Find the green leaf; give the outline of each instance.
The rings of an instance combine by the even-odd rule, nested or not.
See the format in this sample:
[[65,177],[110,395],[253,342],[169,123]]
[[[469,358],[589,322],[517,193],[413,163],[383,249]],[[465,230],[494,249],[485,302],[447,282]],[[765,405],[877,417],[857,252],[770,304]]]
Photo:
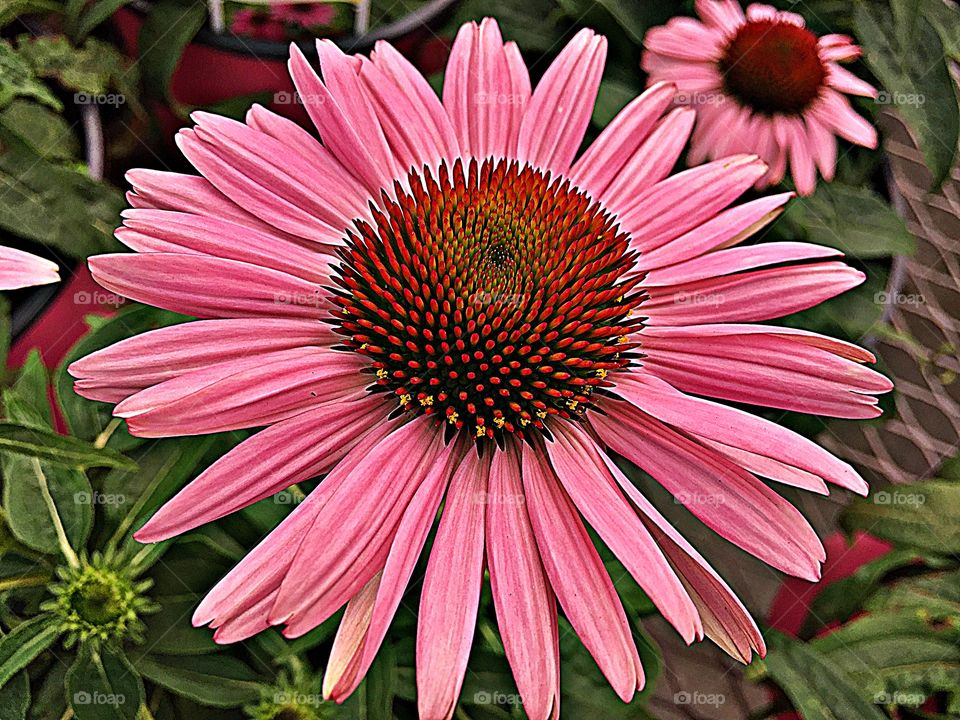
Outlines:
[[36,153],[45,159],[64,161],[75,158],[79,149],[79,143],[71,127],[63,117],[46,107],[31,101],[16,99],[0,113],[0,126],[17,135]]
[[51,554],[59,553],[61,549],[56,527],[42,484],[46,485],[67,539],[73,549],[83,548],[93,523],[93,491],[85,474],[76,469],[61,467],[48,463],[37,464],[35,460],[5,454],[0,460],[4,474],[3,505],[8,514],[7,521],[14,536],[28,547]]
[[[17,39],[19,53],[31,66],[38,76],[55,80],[64,88],[82,95],[104,95],[112,88],[117,89],[128,87],[124,76],[127,71],[127,60],[114,46],[92,38],[79,47],[72,44],[68,38],[62,35],[49,35],[38,37],[23,35]],[[81,98],[74,102],[83,102]]]
[[787,207],[780,220],[800,233],[810,242],[836,248],[852,256],[862,259],[908,254],[914,251],[915,243],[901,219],[881,197],[868,188],[834,183],[819,183],[814,195],[794,199]]
[[149,13],[140,30],[138,41],[140,52],[138,64],[142,71],[143,83],[146,93],[160,99],[170,100],[169,88],[170,81],[185,48],[202,26],[206,18],[206,5],[201,2],[182,3],[175,0],[160,0],[151,5]]
[[135,463],[117,452],[105,448],[99,449],[82,440],[58,434],[50,430],[8,423],[0,423],[0,450],[28,457],[33,457],[65,467],[81,469],[92,467],[110,467],[128,469],[137,469]]
[[[496,8],[497,20],[505,39],[515,41],[525,52],[540,52],[545,53],[558,46],[564,40],[559,21],[561,15],[554,0],[498,0]],[[468,21],[479,21],[491,14],[489,0],[462,0],[456,4],[456,9],[450,25],[456,27]]]
[[874,491],[869,497],[856,499],[841,516],[841,523],[847,531],[863,530],[897,545],[941,555],[960,554],[960,483],[948,481],[934,480],[901,487],[892,487]]
[[[38,421],[44,428],[51,428],[53,424],[52,412],[48,397],[49,382],[47,372],[38,350],[34,349],[30,351],[12,387],[4,391],[4,400],[6,411],[6,418],[16,423],[35,425]],[[18,406],[19,410],[12,410],[10,406],[11,399]]]
[[134,665],[144,677],[163,687],[203,705],[218,707],[235,707],[258,700],[262,686],[256,674],[244,663],[238,659],[225,655],[175,656],[147,655],[134,659]]
[[86,4],[77,21],[74,35],[75,39],[81,40],[96,27],[111,17],[117,10],[131,2],[131,0],[95,0]]
[[621,0],[597,0],[597,3],[607,10],[633,41],[638,44],[642,43],[644,36],[649,25],[649,19],[642,3],[636,2],[625,2]]
[[592,116],[592,122],[597,126],[602,128],[609,124],[613,119],[638,93],[638,87],[616,80],[602,80],[600,85]]
[[29,97],[58,110],[62,108],[61,104],[43,83],[38,80],[29,63],[19,55],[12,45],[6,40],[0,38],[0,108],[5,107],[18,97]]
[[209,628],[194,627],[191,623],[191,617],[197,605],[197,598],[192,593],[184,597],[173,597],[157,596],[153,598],[160,606],[160,610],[146,618],[145,646],[150,648],[152,653],[167,655],[198,655],[218,651],[218,646],[213,641]]
[[31,700],[29,678],[26,671],[21,671],[6,684],[0,687],[0,720],[24,720]]
[[812,641],[811,645],[828,663],[851,679],[863,695],[879,705],[919,706],[933,693],[946,690],[955,693],[960,685],[960,647],[956,633],[937,631],[917,616],[901,612],[889,614],[866,615],[825,636]]
[[66,676],[66,685],[68,702],[77,720],[136,720],[140,707],[144,700],[144,688],[141,678],[122,652],[106,646],[97,647],[91,644],[83,646]]
[[866,608],[872,612],[911,613],[926,621],[947,622],[955,619],[960,621],[960,571],[954,570],[950,572],[930,573],[919,577],[903,579],[881,590],[866,603]]
[[864,697],[861,690],[846,674],[810,645],[792,640],[778,633],[770,633],[767,638],[769,653],[764,662],[770,679],[782,688],[799,714],[806,720],[885,720],[885,715],[871,702]]
[[0,638],[0,687],[2,687],[46,649],[50,647],[60,634],[58,622],[52,616],[41,615],[19,625],[6,635]]
[[95,181],[80,171],[54,163],[37,154],[19,137],[0,126],[0,184],[5,189],[0,196],[0,227],[16,235],[55,248],[76,259],[84,259],[89,255],[117,249],[117,242],[112,235],[124,203],[122,197],[116,189]]
[[955,85],[946,62],[944,47],[939,34],[925,17],[917,16],[908,43],[903,42],[904,30],[897,27],[893,13],[880,2],[866,2],[860,1],[855,10],[856,29],[863,46],[865,61],[882,85],[886,93],[885,98],[894,104],[914,133],[933,176],[933,187],[937,188],[948,175],[954,160],[960,135],[960,118]]

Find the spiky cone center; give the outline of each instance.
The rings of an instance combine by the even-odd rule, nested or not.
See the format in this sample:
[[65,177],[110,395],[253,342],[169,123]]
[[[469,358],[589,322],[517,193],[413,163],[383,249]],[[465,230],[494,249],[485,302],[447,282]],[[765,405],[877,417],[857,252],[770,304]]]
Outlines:
[[384,192],[370,222],[358,221],[349,232],[334,274],[335,326],[346,348],[370,358],[375,391],[392,393],[403,413],[435,415],[447,425],[448,439],[458,432],[502,442],[505,433],[548,433],[544,421],[549,417],[580,419],[600,395],[613,386],[614,374],[634,361],[636,344],[627,339],[642,322],[632,311],[642,301],[638,276],[630,273],[637,253],[629,249],[629,237],[603,207],[567,181],[516,161],[471,159],[408,175],[406,187],[396,182],[393,199]]
[[144,595],[151,585],[149,580],[137,581],[122,569],[114,568],[96,561],[82,560],[80,567],[62,567],[58,569],[59,581],[50,588],[54,598],[44,603],[43,608],[57,615],[68,646],[90,640],[108,641],[141,640],[143,630],[142,615],[157,611],[157,606]]
[[742,26],[729,43],[719,64],[727,91],[744,105],[760,113],[769,114],[800,114],[818,97],[826,77],[826,70],[819,54],[817,37],[805,28],[785,22],[765,20],[749,22]]

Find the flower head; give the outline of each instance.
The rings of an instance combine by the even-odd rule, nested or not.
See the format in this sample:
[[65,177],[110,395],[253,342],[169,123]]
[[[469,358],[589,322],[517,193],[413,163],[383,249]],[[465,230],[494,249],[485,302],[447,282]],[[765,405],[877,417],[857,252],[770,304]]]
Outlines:
[[853,110],[844,93],[876,98],[877,90],[839,65],[860,56],[860,50],[847,35],[817,36],[806,27],[802,16],[761,4],[751,4],[744,13],[736,0],[697,0],[696,7],[700,20],[680,17],[647,32],[642,66],[652,82],[667,81],[677,84],[679,99],[697,109],[697,126],[693,135],[690,162],[696,163],[737,152],[756,152],[770,167],[757,186],[762,187],[781,182],[789,165],[799,193],[810,194],[815,189],[817,169],[828,182],[834,177],[837,151],[836,135],[861,146],[877,147],[876,130]]
[[8,247],[0,246],[0,290],[10,290],[39,285],[54,283],[59,281],[58,266],[52,262],[23,251]]
[[625,701],[645,682],[625,611],[582,520],[592,526],[687,642],[707,636],[744,662],[765,646],[757,628],[724,581],[610,460],[611,450],[641,466],[717,533],[783,571],[815,579],[823,548],[801,514],[757,476],[822,493],[828,482],[863,492],[867,486],[851,467],[799,435],[706,397],[839,417],[876,417],[876,394],[890,390],[889,381],[863,365],[873,356],[853,345],[798,330],[758,324],[819,303],[862,282],[864,276],[837,260],[837,250],[803,243],[740,244],[781,211],[790,193],[733,205],[768,169],[756,156],[736,155],[671,176],[694,123],[691,109],[669,109],[677,88],[659,83],[631,103],[578,158],[603,69],[606,42],[589,30],[578,32],[533,90],[516,45],[503,42],[494,20],[462,27],[451,53],[441,101],[420,74],[386,42],[367,58],[346,56],[325,40],[318,43],[322,81],[294,48],[290,72],[321,138],[257,106],[242,123],[201,113],[177,140],[200,177],[137,170],[120,240],[137,252],[91,258],[93,275],[113,292],[202,319],[130,338],[71,365],[81,395],[113,403],[136,435],[155,437],[263,427],[190,483],[136,534],[145,543],[182,533],[319,474],[327,477],[200,605],[193,622],[216,627],[215,640],[231,643],[278,624],[290,638],[305,633],[347,605],[323,681],[323,697],[341,701],[359,685],[385,637],[438,512],[442,512],[423,580],[417,638],[417,692],[422,718],[452,716],[469,656],[483,577],[488,570],[500,631],[528,716],[540,720],[559,713],[558,606]]

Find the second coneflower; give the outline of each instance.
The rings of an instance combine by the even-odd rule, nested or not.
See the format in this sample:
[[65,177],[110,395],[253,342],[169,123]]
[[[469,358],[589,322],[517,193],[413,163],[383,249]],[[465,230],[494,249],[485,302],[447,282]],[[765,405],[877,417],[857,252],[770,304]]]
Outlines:
[[758,186],[780,183],[789,167],[798,192],[807,196],[815,190],[817,169],[826,181],[833,180],[837,156],[837,136],[855,144],[873,148],[878,143],[875,129],[854,111],[844,93],[875,98],[878,91],[839,65],[859,58],[861,51],[851,38],[841,35],[816,36],[806,28],[802,16],[761,4],[751,4],[744,13],[736,0],[698,0],[695,7],[701,20],[681,16],[647,32],[642,65],[652,83],[664,81],[676,83],[681,100],[697,110],[698,116],[688,160],[693,164],[739,152],[754,152],[769,165]]
[[442,511],[422,585],[417,638],[417,696],[422,718],[452,717],[470,653],[484,571],[488,571],[503,643],[529,718],[541,720],[559,715],[558,604],[620,697],[628,701],[645,680],[626,614],[585,525],[592,526],[687,642],[708,636],[743,662],[764,646],[756,625],[723,580],[609,459],[613,450],[652,475],[716,533],[783,571],[815,580],[824,554],[816,535],[800,513],[759,477],[825,494],[829,482],[864,493],[866,485],[851,467],[797,434],[737,409],[695,395],[838,417],[874,418],[877,398],[891,383],[865,366],[871,353],[822,335],[757,323],[810,307],[863,281],[832,249],[803,243],[739,244],[780,212],[789,193],[730,206],[767,171],[758,158],[741,154],[670,176],[694,123],[690,109],[669,110],[676,88],[660,83],[631,103],[578,159],[605,60],[606,40],[584,29],[561,53],[534,90],[515,44],[503,42],[495,21],[463,26],[452,49],[441,102],[420,74],[389,45],[381,42],[369,58],[345,56],[329,42],[318,43],[322,81],[295,49],[290,64],[293,80],[321,138],[259,107],[242,123],[201,113],[178,142],[200,177],[137,170],[120,240],[137,252],[90,259],[98,282],[135,300],[205,319],[157,330],[119,343],[71,365],[81,395],[113,403],[136,435],[158,437],[264,427],[190,483],[136,534],[145,543],[172,537],[320,474],[323,482],[200,604],[193,621],[215,627],[219,642],[238,641],[278,624],[290,638],[307,632],[347,605],[324,678],[324,695],[341,701],[359,685],[382,643],[441,506]]

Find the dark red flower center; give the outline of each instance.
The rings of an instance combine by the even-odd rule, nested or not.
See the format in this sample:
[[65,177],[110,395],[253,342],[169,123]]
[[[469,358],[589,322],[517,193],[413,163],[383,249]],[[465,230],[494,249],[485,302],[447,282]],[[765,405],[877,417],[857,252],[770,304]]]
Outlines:
[[635,346],[627,337],[642,321],[630,312],[641,300],[637,276],[626,277],[637,255],[629,247],[629,238],[604,208],[566,181],[513,161],[457,161],[452,168],[442,165],[436,174],[411,172],[406,190],[396,183],[393,200],[383,194],[372,223],[358,221],[349,234],[334,276],[335,327],[344,337],[343,346],[370,357],[377,383],[370,390],[393,393],[402,410],[413,414],[434,414],[448,425],[448,438],[458,431],[500,442],[508,431],[522,435],[532,427],[547,432],[543,422],[549,414],[568,419],[580,418],[599,392],[613,385],[608,375],[630,364]]
[[818,95],[824,82],[826,71],[819,55],[817,37],[807,29],[789,23],[772,21],[756,21],[745,24],[730,42],[719,64],[727,90],[747,107],[765,114],[795,114],[804,111]]

